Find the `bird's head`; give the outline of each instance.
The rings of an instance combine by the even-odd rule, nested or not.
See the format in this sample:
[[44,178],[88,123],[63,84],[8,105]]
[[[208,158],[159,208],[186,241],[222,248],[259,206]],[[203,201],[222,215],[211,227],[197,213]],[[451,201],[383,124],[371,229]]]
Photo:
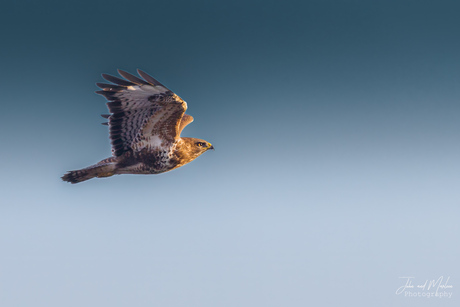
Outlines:
[[182,154],[183,154],[190,157],[188,158],[194,159],[210,149],[214,150],[214,148],[211,143],[201,139],[184,137],[180,139],[184,142],[180,145],[180,150]]
[[205,152],[206,151],[211,149],[214,150],[214,148],[211,143],[208,142],[204,140],[198,139],[193,139],[193,147],[192,151],[197,152],[200,154]]

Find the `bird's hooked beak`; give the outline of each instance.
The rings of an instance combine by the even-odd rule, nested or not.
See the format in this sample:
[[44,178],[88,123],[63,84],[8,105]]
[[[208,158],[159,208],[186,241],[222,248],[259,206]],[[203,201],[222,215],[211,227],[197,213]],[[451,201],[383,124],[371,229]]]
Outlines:
[[213,144],[212,146],[210,143],[210,148],[209,146],[208,150],[214,150]]

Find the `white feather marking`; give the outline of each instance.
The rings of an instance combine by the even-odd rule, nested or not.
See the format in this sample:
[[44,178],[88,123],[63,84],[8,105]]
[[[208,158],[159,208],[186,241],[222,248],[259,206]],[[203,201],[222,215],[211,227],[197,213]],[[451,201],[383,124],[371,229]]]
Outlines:
[[150,135],[148,142],[151,147],[160,147],[162,143],[162,141],[158,135],[152,135],[151,137]]
[[168,91],[165,87],[161,86],[143,85],[139,87],[144,91],[149,92],[153,94],[159,94],[164,93]]

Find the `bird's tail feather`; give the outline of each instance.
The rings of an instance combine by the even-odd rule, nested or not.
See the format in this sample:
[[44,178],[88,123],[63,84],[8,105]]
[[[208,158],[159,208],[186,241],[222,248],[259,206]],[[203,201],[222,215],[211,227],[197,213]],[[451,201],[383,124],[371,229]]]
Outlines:
[[73,184],[81,182],[97,177],[107,177],[111,176],[115,174],[115,162],[106,162],[104,160],[96,164],[83,169],[71,171],[67,172],[64,176],[61,177],[63,181],[69,182]]

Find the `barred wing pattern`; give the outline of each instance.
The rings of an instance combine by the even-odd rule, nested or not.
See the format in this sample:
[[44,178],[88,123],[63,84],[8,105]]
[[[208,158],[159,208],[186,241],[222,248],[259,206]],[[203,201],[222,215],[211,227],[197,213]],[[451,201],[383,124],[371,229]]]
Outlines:
[[179,139],[181,130],[194,119],[191,116],[184,114],[187,108],[187,103],[152,77],[140,70],[136,70],[141,78],[118,69],[118,72],[124,79],[102,73],[103,78],[114,84],[100,83],[95,84],[103,90],[95,92],[106,97],[108,109],[111,114],[102,116],[109,119],[110,136],[113,156],[120,156],[126,152],[131,151],[138,152],[145,148],[149,150],[170,148],[175,141]]

